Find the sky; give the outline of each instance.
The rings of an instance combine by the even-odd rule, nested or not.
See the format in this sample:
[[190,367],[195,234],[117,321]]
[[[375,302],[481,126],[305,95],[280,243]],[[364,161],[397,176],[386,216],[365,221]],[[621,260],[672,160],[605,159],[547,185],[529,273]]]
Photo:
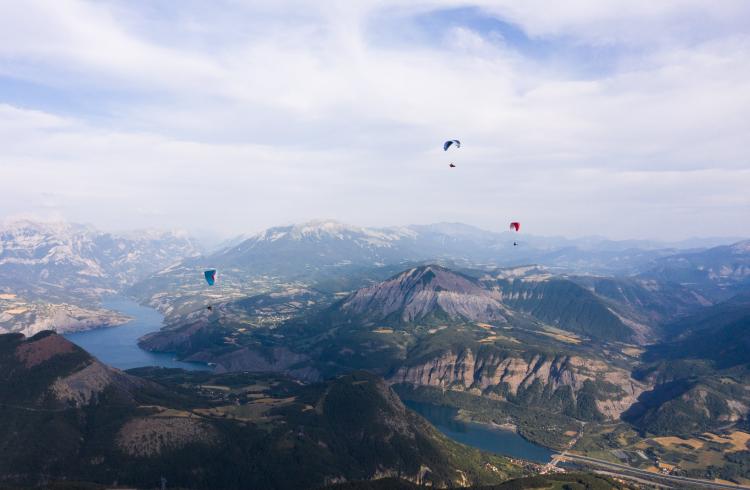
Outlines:
[[[366,227],[459,221],[492,230],[505,230],[510,221],[519,221],[532,234],[673,240],[693,236],[750,236],[750,2],[743,0],[632,0],[320,1],[275,0],[153,1],[0,0],[0,218],[66,219],[110,230],[150,227],[226,236],[327,217]],[[442,150],[447,139],[460,139],[461,149]]]

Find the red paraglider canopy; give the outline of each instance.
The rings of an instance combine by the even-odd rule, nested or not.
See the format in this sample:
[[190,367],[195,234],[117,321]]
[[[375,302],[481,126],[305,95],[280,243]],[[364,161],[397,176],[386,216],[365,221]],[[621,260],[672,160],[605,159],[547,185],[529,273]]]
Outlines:
[[511,222],[510,224],[510,228],[511,230],[515,230],[517,233],[520,229],[520,222]]

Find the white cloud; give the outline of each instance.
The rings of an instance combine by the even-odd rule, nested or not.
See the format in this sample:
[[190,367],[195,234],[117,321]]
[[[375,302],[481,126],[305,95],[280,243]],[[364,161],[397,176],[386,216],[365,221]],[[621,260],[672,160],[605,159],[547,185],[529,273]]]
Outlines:
[[[551,63],[526,56],[503,39],[470,24],[444,29],[432,43],[377,43],[368,32],[373,22],[389,22],[441,8],[466,7],[466,2],[422,2],[405,7],[394,2],[279,2],[226,2],[212,10],[201,4],[166,13],[132,4],[63,1],[0,5],[0,75],[82,99],[88,92],[100,112],[92,116],[86,110],[0,96],[0,206],[10,212],[45,211],[54,206],[71,219],[106,225],[213,227],[227,233],[328,215],[366,225],[449,220],[503,228],[509,217],[529,222],[528,230],[541,234],[600,234],[673,238],[695,234],[736,235],[750,228],[747,136],[750,132],[750,38],[750,12],[745,2],[567,2],[564,9],[532,1],[479,3],[482,12],[519,25],[528,35],[581,48],[610,44],[617,59],[612,70],[581,77],[568,58]],[[456,155],[443,154],[440,143],[455,136],[466,143]],[[569,225],[585,218],[586,230]],[[446,168],[450,158],[457,159],[458,169]]]

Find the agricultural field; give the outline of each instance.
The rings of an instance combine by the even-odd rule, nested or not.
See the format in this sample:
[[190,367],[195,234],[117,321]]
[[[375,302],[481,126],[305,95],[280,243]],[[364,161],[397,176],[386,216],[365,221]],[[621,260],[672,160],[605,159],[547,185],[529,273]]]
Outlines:
[[750,472],[748,466],[750,459],[750,433],[738,430],[720,434],[707,432],[689,437],[667,436],[642,437],[626,424],[617,424],[603,425],[591,424],[586,427],[584,434],[573,448],[573,452],[587,456],[633,466],[649,471],[699,478],[705,478],[744,484],[750,484]]

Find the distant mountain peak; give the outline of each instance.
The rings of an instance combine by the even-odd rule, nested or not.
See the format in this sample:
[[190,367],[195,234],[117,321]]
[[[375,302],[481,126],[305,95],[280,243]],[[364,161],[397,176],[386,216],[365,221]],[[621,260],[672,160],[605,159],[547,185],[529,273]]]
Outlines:
[[297,242],[306,241],[319,241],[326,240],[349,241],[364,247],[390,247],[391,243],[406,238],[413,238],[417,234],[408,228],[400,227],[378,228],[369,228],[352,225],[333,220],[314,220],[303,223],[269,228],[253,235],[239,245],[243,248],[250,244],[262,242],[274,242],[282,240],[289,240]]
[[418,284],[423,287],[435,290],[447,289],[466,289],[476,284],[474,280],[468,277],[436,264],[427,264],[410,269],[395,276],[405,284],[412,287]]
[[334,237],[340,239],[344,239],[346,235],[357,234],[365,234],[369,233],[366,229],[356,226],[343,223],[335,220],[328,219],[326,220],[314,220],[292,226],[290,232],[290,236],[295,239],[299,239],[309,237],[320,238],[321,236]]

